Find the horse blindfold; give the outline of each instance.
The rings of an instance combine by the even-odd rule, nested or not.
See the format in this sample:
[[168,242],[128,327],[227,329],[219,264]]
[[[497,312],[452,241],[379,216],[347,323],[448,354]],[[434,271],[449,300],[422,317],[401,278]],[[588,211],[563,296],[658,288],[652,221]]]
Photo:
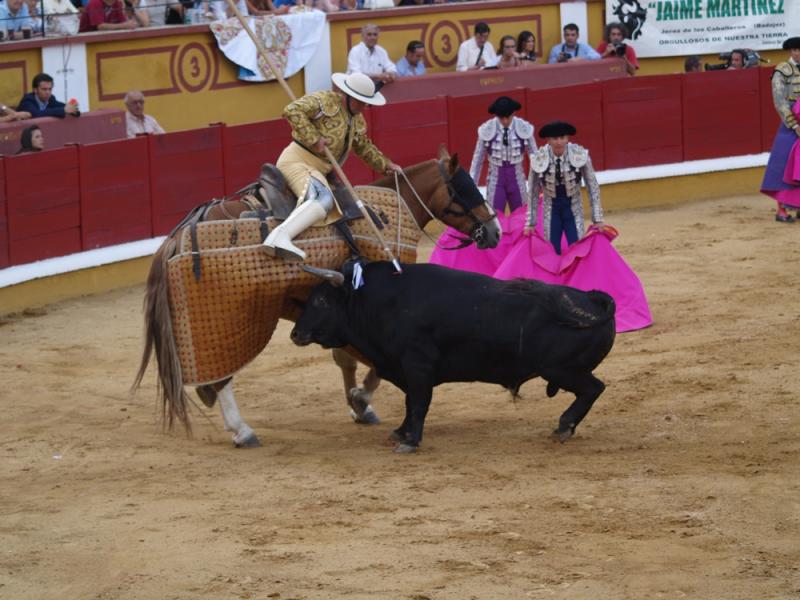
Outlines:
[[466,210],[471,210],[485,203],[485,200],[478,189],[475,183],[463,168],[459,167],[450,180],[448,184],[452,187],[454,194],[454,200]]

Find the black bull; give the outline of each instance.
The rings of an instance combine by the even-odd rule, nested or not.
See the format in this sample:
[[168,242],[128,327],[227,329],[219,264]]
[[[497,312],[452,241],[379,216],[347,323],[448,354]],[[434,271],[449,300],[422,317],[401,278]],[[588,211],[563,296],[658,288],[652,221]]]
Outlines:
[[575,394],[576,399],[561,416],[554,434],[563,442],[570,437],[606,386],[591,373],[611,350],[615,337],[614,300],[604,292],[589,292],[527,280],[501,281],[482,275],[452,270],[434,265],[403,265],[403,274],[396,274],[388,262],[375,262],[363,266],[364,285],[354,290],[352,283],[353,262],[346,264],[343,275],[335,271],[318,272],[334,283],[323,283],[313,290],[290,336],[298,346],[317,342],[324,347],[352,346],[374,365],[378,375],[406,392],[406,418],[392,436],[399,442],[397,452],[412,452],[420,443],[433,388],[441,383],[478,381],[502,385],[516,395],[522,384],[538,375],[547,381],[547,392],[552,398],[560,388]]

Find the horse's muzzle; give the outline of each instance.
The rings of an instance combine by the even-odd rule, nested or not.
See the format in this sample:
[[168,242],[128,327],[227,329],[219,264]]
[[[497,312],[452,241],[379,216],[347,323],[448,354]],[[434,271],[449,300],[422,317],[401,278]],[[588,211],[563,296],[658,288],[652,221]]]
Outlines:
[[494,248],[498,245],[501,238],[501,231],[499,227],[489,227],[484,223],[482,223],[474,230],[471,236],[476,245],[479,249],[489,249]]

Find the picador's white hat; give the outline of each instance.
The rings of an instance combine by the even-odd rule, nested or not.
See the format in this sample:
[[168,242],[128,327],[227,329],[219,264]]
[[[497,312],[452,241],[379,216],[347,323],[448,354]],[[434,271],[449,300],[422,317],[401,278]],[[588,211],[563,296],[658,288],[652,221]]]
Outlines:
[[386,99],[381,93],[376,91],[374,82],[371,78],[362,73],[353,73],[349,74],[339,73],[334,73],[332,76],[333,83],[346,94],[356,99],[371,105],[379,106],[386,104]]

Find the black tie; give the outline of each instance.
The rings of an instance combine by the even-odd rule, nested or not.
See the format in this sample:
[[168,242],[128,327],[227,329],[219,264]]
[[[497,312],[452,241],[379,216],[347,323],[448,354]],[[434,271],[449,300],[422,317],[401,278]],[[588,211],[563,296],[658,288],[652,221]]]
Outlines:
[[562,175],[561,162],[561,158],[556,158],[556,168],[555,173],[556,181],[560,184],[563,180]]
[[478,66],[481,60],[485,45],[483,46],[481,46],[477,59],[475,63],[475,66]]
[[503,143],[504,147],[509,145],[509,129],[508,127],[504,127],[503,134]]

